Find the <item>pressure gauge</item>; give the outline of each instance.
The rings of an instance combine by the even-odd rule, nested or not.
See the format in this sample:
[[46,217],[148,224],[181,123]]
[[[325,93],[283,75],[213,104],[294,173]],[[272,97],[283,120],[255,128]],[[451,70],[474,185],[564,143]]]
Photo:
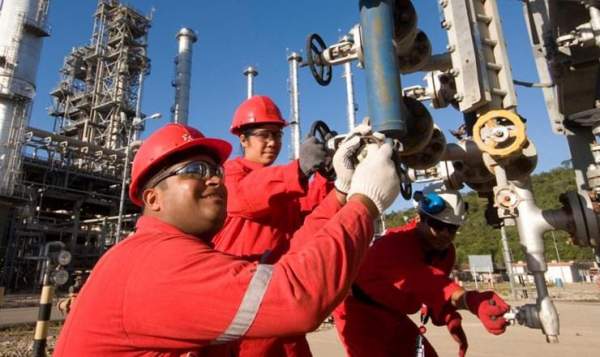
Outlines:
[[[59,269],[52,272],[50,278],[53,283],[58,286],[60,286],[66,284],[69,278],[69,275],[67,271],[63,269]],[[70,258],[70,253],[69,256]]]
[[66,250],[61,250],[58,254],[56,258],[57,262],[59,265],[64,266],[68,265],[71,261],[72,260],[72,256],[70,252]]

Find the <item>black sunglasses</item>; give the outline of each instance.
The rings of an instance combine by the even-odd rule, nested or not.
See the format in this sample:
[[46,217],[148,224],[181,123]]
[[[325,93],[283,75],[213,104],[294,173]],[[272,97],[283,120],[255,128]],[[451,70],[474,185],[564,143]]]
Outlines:
[[426,217],[426,221],[427,225],[428,225],[435,230],[440,230],[438,231],[446,230],[450,233],[456,233],[460,227],[460,226],[452,224],[449,224],[436,219],[430,217]]

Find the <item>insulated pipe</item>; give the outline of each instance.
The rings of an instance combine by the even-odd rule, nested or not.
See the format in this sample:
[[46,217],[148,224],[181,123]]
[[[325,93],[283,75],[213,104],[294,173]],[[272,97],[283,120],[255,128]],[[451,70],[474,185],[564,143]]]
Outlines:
[[288,57],[290,76],[289,81],[290,103],[290,122],[292,141],[292,159],[298,159],[300,150],[300,136],[301,138],[300,127],[299,101],[298,80],[298,68],[302,58],[298,53],[294,52]]
[[258,71],[252,66],[250,66],[245,69],[243,73],[247,78],[247,99],[250,99],[254,94],[254,77],[258,76]]
[[349,131],[353,130],[356,124],[356,108],[357,110],[354,94],[354,86],[353,81],[352,66],[351,62],[345,62],[344,65],[344,76],[346,84],[347,106],[347,113],[348,127]]
[[555,229],[545,218],[543,212],[535,204],[529,181],[524,182],[513,182],[512,186],[519,200],[516,208],[518,212],[516,219],[521,244],[526,254],[527,263],[528,269],[534,277],[538,297],[537,300],[537,307],[538,315],[543,331],[546,336],[548,342],[554,343],[558,342],[559,328],[559,320],[557,312],[549,296],[544,276],[547,267],[544,255],[544,249],[543,234],[547,231]]
[[175,103],[172,109],[173,116],[171,121],[175,123],[187,124],[188,118],[191,77],[192,57],[192,44],[198,40],[193,30],[186,28],[182,28],[178,33],[176,37],[179,45],[178,54],[175,60],[176,70],[175,79],[173,83],[175,90]]
[[360,0],[360,19],[362,35],[364,59],[367,82],[368,106],[371,119],[378,130],[391,137],[400,139],[406,136],[407,130],[408,111],[403,101],[398,61],[393,43],[394,25],[394,0]]

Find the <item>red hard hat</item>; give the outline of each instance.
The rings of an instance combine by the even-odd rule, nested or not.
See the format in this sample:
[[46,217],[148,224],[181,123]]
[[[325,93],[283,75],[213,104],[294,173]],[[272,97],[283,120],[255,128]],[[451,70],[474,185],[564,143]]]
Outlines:
[[189,150],[193,150],[198,153],[209,152],[214,155],[219,160],[219,164],[223,164],[230,154],[232,149],[231,145],[222,139],[207,138],[199,131],[191,127],[180,124],[168,124],[155,132],[143,142],[134,159],[132,164],[131,181],[129,189],[129,196],[132,202],[141,207],[143,203],[139,195],[139,191],[149,177],[145,177],[154,169],[165,163],[166,159],[178,153]]
[[283,118],[279,109],[273,101],[268,96],[253,96],[242,103],[237,109],[234,115],[230,131],[232,133],[239,136],[245,126],[257,124],[276,124],[282,126],[286,126],[288,123]]

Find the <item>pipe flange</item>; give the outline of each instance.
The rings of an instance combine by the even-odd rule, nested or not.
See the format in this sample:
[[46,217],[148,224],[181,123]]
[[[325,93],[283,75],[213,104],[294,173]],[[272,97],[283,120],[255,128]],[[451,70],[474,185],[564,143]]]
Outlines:
[[409,120],[407,120],[407,131],[408,135],[401,139],[403,147],[402,151],[399,154],[403,157],[415,154],[423,150],[432,138],[434,125],[431,115],[425,105],[417,100],[409,97],[403,97],[404,102],[410,115]]
[[560,200],[563,205],[572,216],[574,222],[573,226],[569,227],[569,230],[571,234],[571,239],[574,244],[581,247],[590,245],[588,231],[586,225],[586,215],[584,212],[586,204],[585,196],[581,195],[575,191],[569,191],[561,195]]
[[426,65],[432,53],[432,48],[431,43],[424,31],[419,31],[410,50],[405,54],[401,54],[398,58],[399,71],[402,73],[410,73],[418,71]]
[[395,1],[393,13],[394,19],[394,44],[398,51],[401,53],[411,47],[418,33],[417,23],[418,21],[417,13],[415,8],[411,1]]
[[518,115],[508,110],[492,110],[479,117],[473,128],[473,139],[481,150],[495,157],[502,158],[506,158],[512,156],[520,151],[525,145],[527,140],[524,123]]
[[441,159],[445,152],[446,144],[446,140],[444,134],[437,125],[434,125],[433,133],[429,142],[422,150],[415,154],[402,157],[402,161],[410,168],[414,169],[423,170],[435,166]]

